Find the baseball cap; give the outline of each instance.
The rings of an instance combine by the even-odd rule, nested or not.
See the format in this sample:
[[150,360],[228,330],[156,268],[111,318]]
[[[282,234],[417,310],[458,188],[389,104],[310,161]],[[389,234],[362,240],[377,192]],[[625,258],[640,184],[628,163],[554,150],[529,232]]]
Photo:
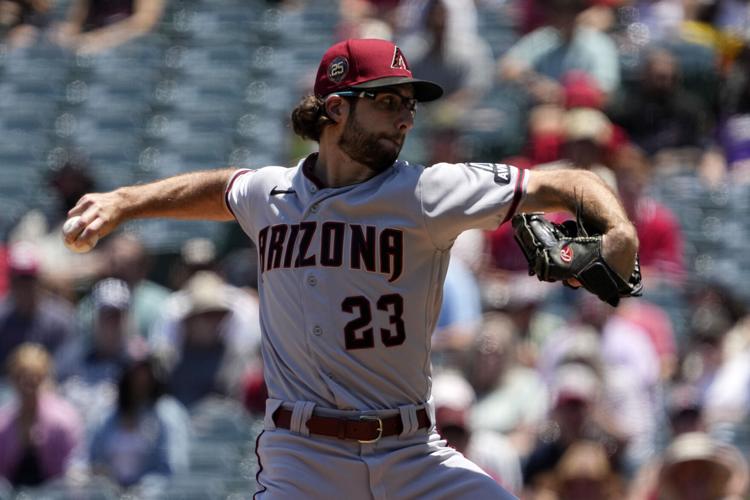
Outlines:
[[94,307],[98,310],[105,309],[121,311],[125,311],[130,307],[131,295],[129,287],[124,281],[114,278],[107,278],[95,284],[92,290],[92,296]]
[[413,78],[406,59],[400,48],[390,41],[378,39],[348,39],[331,46],[323,56],[317,74],[314,89],[315,96],[322,97],[339,91],[371,89],[409,83],[413,85],[415,98],[421,102],[433,101],[443,95],[442,87],[433,82]]
[[9,273],[14,276],[37,276],[41,264],[41,260],[39,248],[33,243],[26,241],[19,241],[11,245],[8,251],[7,260],[7,265]]

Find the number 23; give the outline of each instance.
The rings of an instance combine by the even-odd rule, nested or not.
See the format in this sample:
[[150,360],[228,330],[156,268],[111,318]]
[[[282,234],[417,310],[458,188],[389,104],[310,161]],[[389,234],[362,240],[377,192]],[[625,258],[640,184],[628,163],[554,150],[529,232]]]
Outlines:
[[[357,310],[359,315],[347,323],[344,329],[346,350],[374,347],[374,328],[370,325],[372,321],[372,310],[370,300],[363,296],[352,296],[344,299],[342,303],[342,311],[353,314]],[[389,313],[389,323],[395,326],[395,332],[390,329],[380,328],[381,343],[388,347],[400,345],[405,341],[406,335],[404,322],[402,318],[404,309],[403,298],[400,294],[388,294],[380,297],[376,303],[377,310]]]

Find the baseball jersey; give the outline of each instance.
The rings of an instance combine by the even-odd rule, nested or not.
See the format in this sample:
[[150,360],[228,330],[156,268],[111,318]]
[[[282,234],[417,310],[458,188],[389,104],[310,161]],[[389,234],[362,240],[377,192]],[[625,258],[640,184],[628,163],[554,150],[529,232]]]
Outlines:
[[259,258],[259,288],[264,368],[269,397],[289,401],[310,401],[325,407],[358,410],[395,408],[408,404],[422,404],[430,398],[430,340],[442,301],[442,288],[454,239],[468,228],[493,229],[510,218],[525,194],[530,172],[501,164],[438,164],[428,167],[397,160],[392,167],[362,183],[336,188],[323,187],[312,172],[317,152],[290,168],[271,166],[255,170],[237,170],[226,189],[226,204],[257,247]]

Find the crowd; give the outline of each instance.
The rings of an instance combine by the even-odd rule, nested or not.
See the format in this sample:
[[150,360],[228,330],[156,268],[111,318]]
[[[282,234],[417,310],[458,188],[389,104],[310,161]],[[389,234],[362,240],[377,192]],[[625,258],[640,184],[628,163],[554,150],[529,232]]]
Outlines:
[[[443,309],[433,339],[433,387],[438,427],[446,439],[516,495],[531,499],[741,499],[750,494],[750,334],[747,288],[700,271],[701,261],[695,258],[695,231],[661,194],[682,182],[701,193],[720,193],[750,182],[750,2],[741,0],[340,0],[335,37],[390,37],[402,47],[416,76],[441,83],[447,96],[435,105],[425,105],[403,157],[424,162],[502,161],[526,168],[549,168],[563,161],[596,172],[618,192],[638,232],[645,294],[613,308],[590,296],[531,278],[507,224],[492,232],[468,231],[456,241],[444,291]],[[122,488],[136,488],[151,477],[189,472],[196,413],[204,402],[218,396],[240,405],[252,419],[261,419],[264,403],[254,249],[232,224],[222,228],[220,241],[189,237],[178,252],[166,256],[147,248],[138,231],[124,231],[106,238],[91,254],[73,255],[63,247],[58,233],[65,214],[82,194],[98,188],[85,158],[72,153],[63,157],[46,176],[58,208],[53,214],[28,213],[4,240],[0,261],[0,472],[8,488],[31,487],[63,478],[103,477]],[[70,1],[66,23],[54,23],[49,14],[55,0],[0,0],[0,35],[8,52],[43,41],[82,54],[107,51],[158,27],[167,1]],[[299,0],[267,4],[293,13],[316,2]],[[514,34],[509,40],[496,35],[501,24]],[[276,164],[291,160],[281,150]],[[300,91],[290,80],[288,93]]]

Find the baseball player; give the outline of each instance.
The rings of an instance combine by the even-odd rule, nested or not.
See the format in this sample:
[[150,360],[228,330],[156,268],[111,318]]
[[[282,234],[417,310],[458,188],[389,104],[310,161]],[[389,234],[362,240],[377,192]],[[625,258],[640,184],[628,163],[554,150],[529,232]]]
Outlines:
[[85,195],[68,214],[78,219],[64,236],[68,245],[86,248],[126,220],[141,217],[226,220],[236,219],[258,247],[263,359],[269,394],[262,434],[256,444],[260,465],[258,498],[446,499],[513,498],[484,472],[444,442],[435,430],[430,371],[430,336],[439,313],[442,287],[454,239],[467,228],[495,228],[518,211],[574,209],[580,202],[603,233],[602,253],[620,276],[627,276],[634,267],[637,244],[636,233],[614,194],[594,174],[581,170],[524,171],[508,165],[487,163],[437,164],[428,168],[396,159],[417,114],[418,103],[439,98],[443,91],[437,84],[413,78],[403,52],[390,41],[354,38],[332,45],[322,58],[312,94],[303,99],[291,114],[295,133],[319,143],[319,150],[291,168],[271,166],[255,170],[229,169],[190,173],[143,185]]

